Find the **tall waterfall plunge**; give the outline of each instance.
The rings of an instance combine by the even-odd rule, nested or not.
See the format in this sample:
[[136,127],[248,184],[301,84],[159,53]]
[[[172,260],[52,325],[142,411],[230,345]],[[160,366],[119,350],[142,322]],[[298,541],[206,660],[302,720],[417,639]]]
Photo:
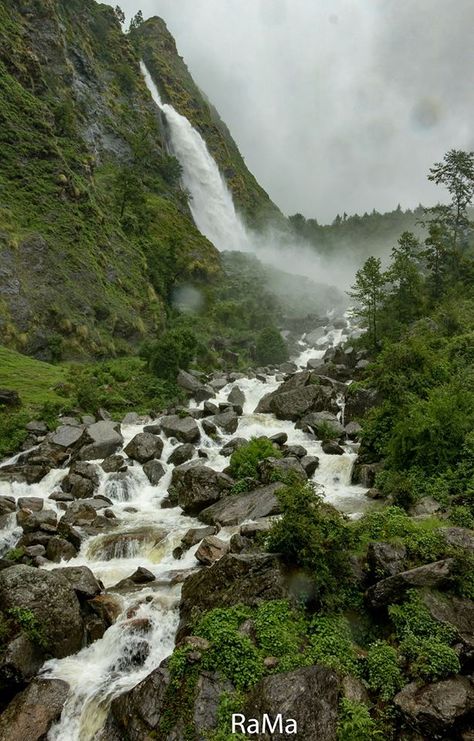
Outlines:
[[141,69],[146,83],[155,102],[165,116],[169,126],[171,146],[183,169],[183,183],[191,195],[190,208],[197,227],[219,250],[231,250],[250,251],[252,247],[249,235],[242,221],[236,212],[230,192],[214,160],[208,150],[205,142],[197,130],[193,128],[188,119],[181,115],[170,105],[162,102],[159,92],[144,63],[141,61]]

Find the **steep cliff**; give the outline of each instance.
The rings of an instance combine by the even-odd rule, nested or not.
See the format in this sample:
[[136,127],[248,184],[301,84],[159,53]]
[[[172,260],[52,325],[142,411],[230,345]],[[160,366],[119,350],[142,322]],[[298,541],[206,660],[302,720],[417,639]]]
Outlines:
[[138,57],[110,7],[86,0],[6,0],[0,8],[0,343],[43,358],[120,355],[163,326],[167,299],[176,281],[211,282],[221,272],[217,250],[195,229],[180,182],[177,162],[166,153],[163,124],[140,74]]
[[165,101],[171,103],[176,110],[190,120],[206,141],[209,151],[216,161],[231,190],[236,206],[251,226],[261,225],[270,220],[284,221],[281,213],[248,169],[240,152],[227,127],[215,109],[195,83],[183,59],[178,53],[175,41],[161,18],[153,17],[143,23],[130,34],[131,40],[146,64]]

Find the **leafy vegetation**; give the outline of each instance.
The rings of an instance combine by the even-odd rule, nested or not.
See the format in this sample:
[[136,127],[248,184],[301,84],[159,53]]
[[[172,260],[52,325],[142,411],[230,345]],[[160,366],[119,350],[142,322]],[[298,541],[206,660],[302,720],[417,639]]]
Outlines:
[[253,438],[247,443],[236,450],[232,453],[229,466],[231,475],[237,480],[248,478],[254,479],[258,477],[258,466],[260,462],[270,457],[281,458],[281,452],[277,450],[269,439],[265,437]]

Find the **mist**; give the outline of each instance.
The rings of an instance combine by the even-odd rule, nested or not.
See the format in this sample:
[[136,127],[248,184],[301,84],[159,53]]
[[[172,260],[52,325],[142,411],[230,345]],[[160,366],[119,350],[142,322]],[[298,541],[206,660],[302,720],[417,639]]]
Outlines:
[[386,0],[374,3],[343,0],[148,0],[123,0],[121,5],[129,17],[141,8],[145,16],[160,15],[167,23],[196,82],[220,111],[252,172],[285,214],[299,212],[327,224],[340,212],[388,211],[400,204],[404,208],[437,202],[444,194],[426,179],[428,168],[450,148],[474,149],[474,137],[471,124],[474,106],[474,90],[471,79],[474,57],[471,35],[474,24],[474,4],[469,0],[447,3],[442,0]]

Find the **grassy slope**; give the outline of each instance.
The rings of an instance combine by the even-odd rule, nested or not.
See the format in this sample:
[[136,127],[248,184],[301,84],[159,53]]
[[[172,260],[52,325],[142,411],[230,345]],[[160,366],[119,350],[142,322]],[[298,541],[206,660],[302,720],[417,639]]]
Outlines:
[[6,388],[16,390],[27,407],[39,407],[47,403],[61,403],[64,399],[60,392],[60,385],[66,381],[67,367],[59,365],[52,365],[29,357],[4,347],[0,347],[0,388]]

